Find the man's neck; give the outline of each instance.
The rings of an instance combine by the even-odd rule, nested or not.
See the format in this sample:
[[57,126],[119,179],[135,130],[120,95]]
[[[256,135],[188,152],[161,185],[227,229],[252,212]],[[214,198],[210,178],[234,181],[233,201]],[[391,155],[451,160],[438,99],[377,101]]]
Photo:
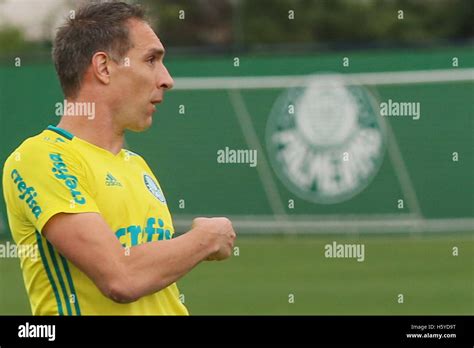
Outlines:
[[91,120],[86,117],[77,117],[63,116],[57,126],[67,131],[81,139],[93,144],[106,150],[115,155],[121,151],[124,141],[124,134],[123,130],[116,130],[109,120],[109,122],[105,121],[107,120],[95,118]]

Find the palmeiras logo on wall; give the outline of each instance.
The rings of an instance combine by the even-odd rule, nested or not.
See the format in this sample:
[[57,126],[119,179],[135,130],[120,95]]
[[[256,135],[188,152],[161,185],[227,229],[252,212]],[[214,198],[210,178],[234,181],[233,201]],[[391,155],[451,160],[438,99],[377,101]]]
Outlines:
[[288,88],[275,102],[268,120],[266,132],[266,142],[271,164],[280,179],[289,190],[301,198],[314,203],[331,204],[342,202],[352,198],[366,188],[378,171],[382,162],[385,150],[385,134],[384,127],[379,121],[378,105],[373,95],[365,88],[354,83],[349,83],[341,75],[330,75],[312,76],[304,87]]

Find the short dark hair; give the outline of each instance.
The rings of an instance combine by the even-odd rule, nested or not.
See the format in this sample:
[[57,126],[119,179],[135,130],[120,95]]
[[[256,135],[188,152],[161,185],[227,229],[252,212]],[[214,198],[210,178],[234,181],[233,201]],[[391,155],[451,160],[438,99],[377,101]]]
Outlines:
[[107,52],[113,60],[117,62],[123,58],[125,54],[132,47],[126,22],[131,19],[146,21],[145,11],[141,6],[115,1],[107,2],[93,2],[82,7],[69,17],[65,24],[58,29],[54,42],[52,51],[53,59],[62,89],[66,97],[74,97],[79,92],[84,74],[91,63],[91,59],[96,52],[101,51]]

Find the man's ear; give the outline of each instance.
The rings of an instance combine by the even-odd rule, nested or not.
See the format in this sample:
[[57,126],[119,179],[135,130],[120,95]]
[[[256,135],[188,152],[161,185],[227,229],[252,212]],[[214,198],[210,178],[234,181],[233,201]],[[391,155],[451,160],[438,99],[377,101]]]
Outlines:
[[109,85],[110,81],[111,66],[112,60],[107,53],[103,52],[96,52],[92,58],[92,71],[95,77],[104,84]]

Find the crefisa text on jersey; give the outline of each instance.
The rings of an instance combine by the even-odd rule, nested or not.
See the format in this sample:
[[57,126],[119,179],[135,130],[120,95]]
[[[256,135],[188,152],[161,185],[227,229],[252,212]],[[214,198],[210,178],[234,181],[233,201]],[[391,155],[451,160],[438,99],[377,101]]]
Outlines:
[[68,169],[66,164],[59,153],[50,153],[49,156],[52,161],[53,165],[52,172],[53,170],[54,175],[57,179],[64,180],[64,184],[68,187],[74,201],[75,202],[82,205],[86,202],[85,198],[83,197],[81,192],[77,189],[78,185],[78,181],[77,177],[72,175],[68,174]]
[[41,213],[42,209],[34,198],[38,196],[33,186],[29,187],[23,179],[17,169],[13,169],[11,173],[11,177],[16,185],[18,190],[21,194],[17,197],[24,201],[26,197],[26,202],[31,211],[37,220]]

